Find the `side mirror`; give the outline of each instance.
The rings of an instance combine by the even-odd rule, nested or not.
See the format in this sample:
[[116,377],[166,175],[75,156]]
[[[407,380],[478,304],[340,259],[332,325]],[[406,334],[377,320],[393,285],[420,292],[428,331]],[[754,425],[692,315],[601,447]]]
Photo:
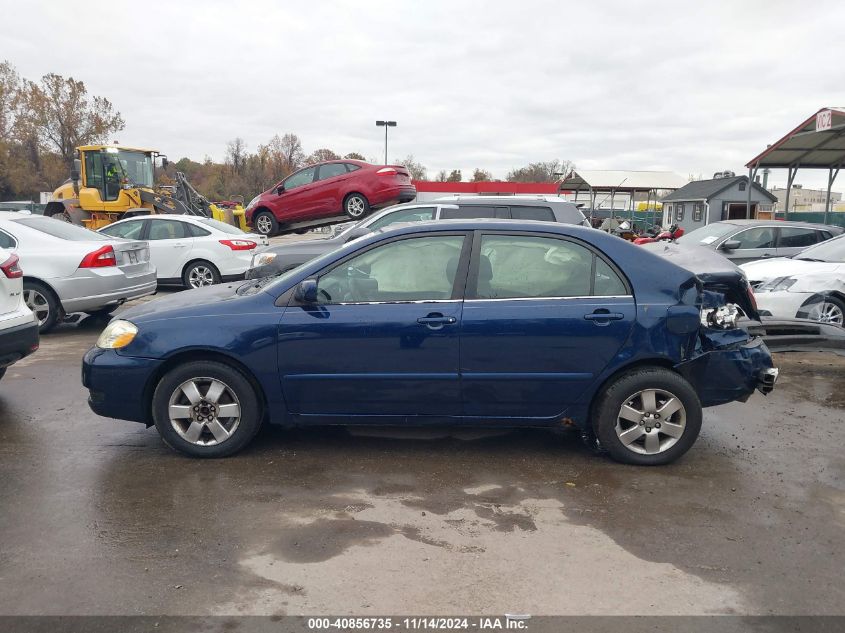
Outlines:
[[70,174],[70,178],[73,182],[80,180],[81,167],[81,163],[80,159],[74,159],[72,168]]
[[720,245],[720,250],[734,250],[740,248],[741,244],[740,240],[727,240]]
[[356,227],[350,230],[345,240],[346,243],[350,242],[354,240],[369,234],[370,230],[365,227]]
[[312,304],[317,302],[318,294],[317,296],[318,288],[317,281],[314,279],[304,279],[299,285],[295,293],[296,300],[300,303]]
[[284,184],[280,184],[276,189],[277,195],[281,195],[284,193],[285,189],[285,188]]

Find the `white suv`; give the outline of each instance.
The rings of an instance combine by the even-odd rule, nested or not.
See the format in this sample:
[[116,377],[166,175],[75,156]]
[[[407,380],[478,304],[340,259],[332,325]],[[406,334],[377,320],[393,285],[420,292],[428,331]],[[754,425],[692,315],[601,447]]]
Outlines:
[[23,273],[18,263],[17,255],[0,247],[0,379],[5,374],[8,366],[37,350],[39,345],[38,323],[34,315],[23,300]]

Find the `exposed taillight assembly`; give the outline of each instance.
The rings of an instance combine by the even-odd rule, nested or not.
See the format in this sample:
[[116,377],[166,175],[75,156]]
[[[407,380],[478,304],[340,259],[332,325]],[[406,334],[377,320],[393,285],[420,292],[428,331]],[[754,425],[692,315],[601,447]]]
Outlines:
[[117,266],[116,255],[112,246],[108,245],[101,248],[86,255],[78,267],[82,268],[96,268]]
[[384,167],[376,171],[376,175],[389,176],[394,176],[398,174],[397,170],[391,167]]
[[251,250],[257,247],[257,243],[253,241],[247,240],[219,240],[220,243],[228,247],[234,251],[240,251]]
[[747,287],[747,293],[750,300],[751,304],[755,311],[756,309],[757,311],[757,304],[755,295],[752,287],[750,285],[748,286]]
[[23,276],[23,272],[19,265],[19,257],[13,253],[7,260],[0,265],[0,269],[7,278],[11,279],[20,278]]

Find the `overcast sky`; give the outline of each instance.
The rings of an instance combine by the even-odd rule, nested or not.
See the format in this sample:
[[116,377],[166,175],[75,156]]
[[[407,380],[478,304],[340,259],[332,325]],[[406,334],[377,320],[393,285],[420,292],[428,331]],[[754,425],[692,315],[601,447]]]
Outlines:
[[[226,142],[240,135],[251,151],[277,133],[296,132],[307,151],[326,146],[340,153],[356,151],[372,158],[383,156],[383,130],[373,122],[385,117],[399,121],[390,137],[389,159],[414,154],[433,178],[439,169],[461,168],[466,179],[476,166],[500,176],[529,162],[562,157],[585,169],[667,169],[685,176],[730,169],[740,173],[748,160],[824,105],[845,105],[845,3],[816,1],[640,2],[625,0],[579,2],[514,0],[468,1],[261,1],[25,2],[0,0],[0,54],[31,80],[51,71],[85,81],[91,93],[108,97],[126,119],[126,129],[117,136],[121,143],[156,148],[172,157],[223,159]],[[825,180],[805,172],[796,179],[807,186]],[[775,182],[785,182],[785,173],[774,172]]]

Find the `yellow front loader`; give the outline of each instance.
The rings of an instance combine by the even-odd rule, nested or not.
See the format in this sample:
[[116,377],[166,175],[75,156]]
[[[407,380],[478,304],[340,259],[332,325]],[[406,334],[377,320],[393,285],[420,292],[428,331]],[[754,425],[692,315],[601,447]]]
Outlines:
[[175,186],[167,189],[155,186],[155,161],[160,158],[162,166],[166,167],[168,158],[154,150],[123,147],[112,145],[90,145],[76,148],[78,156],[71,171],[71,178],[54,191],[52,200],[45,208],[44,215],[85,226],[95,230],[118,220],[136,215],[163,213],[199,215],[216,219],[246,230],[245,211],[241,205],[232,209],[222,209],[197,192],[181,172],[177,172]]

